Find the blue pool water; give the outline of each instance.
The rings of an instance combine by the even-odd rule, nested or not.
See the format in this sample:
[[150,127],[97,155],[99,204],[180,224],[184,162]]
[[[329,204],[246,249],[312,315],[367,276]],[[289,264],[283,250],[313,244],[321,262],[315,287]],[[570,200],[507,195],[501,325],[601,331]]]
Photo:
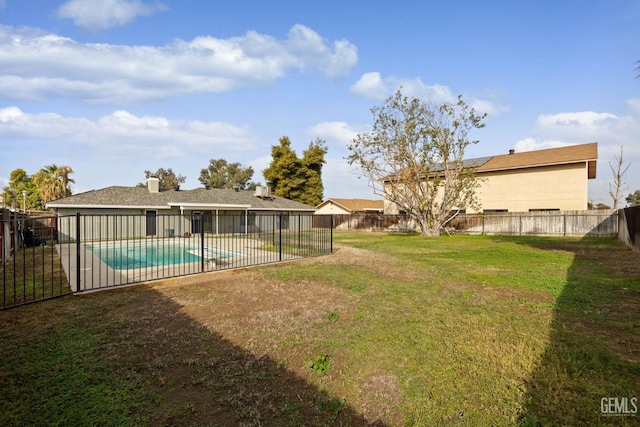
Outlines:
[[[89,245],[85,247],[113,269],[134,269],[200,262],[200,247],[189,244],[177,242],[152,241],[132,242],[121,242]],[[219,260],[244,255],[240,253],[227,251],[209,247],[205,247],[205,256],[210,258],[214,257]]]

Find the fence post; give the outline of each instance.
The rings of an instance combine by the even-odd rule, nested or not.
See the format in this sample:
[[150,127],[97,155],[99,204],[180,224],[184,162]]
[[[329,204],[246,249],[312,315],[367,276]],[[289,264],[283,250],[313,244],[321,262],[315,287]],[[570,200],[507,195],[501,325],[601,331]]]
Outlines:
[[521,237],[522,233],[522,214],[520,214],[522,213],[518,214],[519,222],[519,234]]
[[301,233],[302,229],[301,226],[302,226],[301,222],[301,218],[302,214],[298,214],[298,250],[297,252],[299,256],[302,251],[301,238]]
[[80,241],[81,225],[80,227],[81,215],[79,211],[76,214],[76,292],[80,292],[80,286],[81,282],[80,278],[81,272],[81,259],[80,255],[81,247]]
[[281,211],[279,214],[279,261],[282,261],[282,218],[283,216]]
[[330,227],[330,253],[333,253],[333,227]]
[[205,243],[204,234],[204,216],[205,215],[201,214],[200,221],[200,246],[201,268],[201,272],[205,271],[205,252],[204,241]]

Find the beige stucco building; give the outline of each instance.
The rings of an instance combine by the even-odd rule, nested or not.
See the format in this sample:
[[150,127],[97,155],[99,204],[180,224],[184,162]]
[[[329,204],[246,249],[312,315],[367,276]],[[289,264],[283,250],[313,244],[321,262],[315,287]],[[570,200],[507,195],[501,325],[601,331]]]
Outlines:
[[373,213],[383,213],[384,207],[384,200],[354,199],[330,198],[320,203],[316,208],[315,214],[319,215],[324,214],[341,214],[345,215]]
[[[588,180],[596,178],[597,142],[564,147],[517,153],[511,150],[509,154],[499,155],[478,159],[470,159],[465,162],[475,167],[479,181],[479,187],[476,192],[481,207],[480,212],[517,212],[563,210],[586,210],[588,202]],[[393,214],[398,213],[397,207],[391,202],[385,200],[385,213]],[[466,212],[473,213],[472,209]]]

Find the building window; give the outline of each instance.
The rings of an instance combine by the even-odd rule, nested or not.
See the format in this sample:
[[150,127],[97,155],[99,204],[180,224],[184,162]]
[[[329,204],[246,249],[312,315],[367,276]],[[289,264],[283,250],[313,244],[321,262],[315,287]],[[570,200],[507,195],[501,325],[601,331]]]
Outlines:
[[255,226],[256,224],[256,214],[255,212],[251,212],[248,214],[247,221],[247,225],[250,226]]
[[155,236],[157,233],[157,211],[153,210],[147,210],[146,213],[146,236]]

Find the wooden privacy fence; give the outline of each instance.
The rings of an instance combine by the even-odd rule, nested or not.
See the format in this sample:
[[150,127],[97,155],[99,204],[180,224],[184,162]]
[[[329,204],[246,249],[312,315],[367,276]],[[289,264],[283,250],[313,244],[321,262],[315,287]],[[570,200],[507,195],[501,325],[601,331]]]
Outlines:
[[619,239],[637,252],[640,252],[640,205],[619,210]]
[[[396,231],[415,231],[415,222],[404,215],[367,214],[334,214],[330,215],[332,228],[343,230],[373,230]],[[327,215],[320,215],[323,217],[327,217]]]
[[[446,231],[450,233],[512,235],[553,236],[616,236],[618,232],[618,212],[613,210],[594,210],[592,211],[553,211],[485,214],[460,214],[446,226]],[[332,228],[345,230],[418,231],[415,222],[403,215],[363,214],[352,215],[332,215]]]
[[616,210],[592,210],[590,211],[553,211],[531,212],[488,214],[481,215],[475,214],[462,214],[455,218],[448,226],[459,232],[470,234],[518,235],[547,236],[616,236],[618,232],[618,215]]

